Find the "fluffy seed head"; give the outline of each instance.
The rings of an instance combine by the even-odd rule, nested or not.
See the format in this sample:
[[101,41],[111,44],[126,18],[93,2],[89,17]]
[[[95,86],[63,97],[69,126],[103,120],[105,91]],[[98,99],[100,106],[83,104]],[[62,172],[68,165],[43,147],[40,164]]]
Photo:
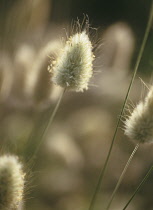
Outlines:
[[24,182],[24,175],[22,169],[22,165],[19,163],[17,158],[13,156],[5,156],[7,155],[0,157],[0,210],[8,210],[12,209],[13,210],[17,210],[20,202],[21,202],[23,196]]
[[145,101],[141,101],[135,108],[133,112],[126,121],[125,124],[125,134],[130,138],[140,143],[149,143],[153,142],[153,87],[152,87],[149,92],[145,99]]
[[55,64],[52,69],[53,70],[53,74],[52,81],[56,84],[64,88],[65,88],[76,91],[82,91],[86,89],[88,89],[88,85],[89,81],[92,76],[93,72],[93,67],[92,63],[94,58],[94,56],[92,52],[92,45],[86,32],[85,31],[81,33],[76,33],[75,35],[70,37],[68,41],[66,43],[64,48],[61,53],[57,59]]

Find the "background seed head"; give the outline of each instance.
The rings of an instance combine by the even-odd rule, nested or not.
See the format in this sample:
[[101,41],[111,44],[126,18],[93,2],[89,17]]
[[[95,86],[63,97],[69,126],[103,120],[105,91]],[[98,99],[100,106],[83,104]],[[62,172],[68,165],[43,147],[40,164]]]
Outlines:
[[149,92],[144,101],[141,101],[135,108],[133,112],[126,121],[125,124],[125,134],[130,138],[140,143],[149,143],[153,142],[153,87],[152,87]]
[[17,157],[11,156],[5,156],[7,155],[0,157],[0,209],[5,210],[11,209],[15,210],[19,208],[18,207],[23,197],[24,183],[24,174],[22,170],[22,166],[19,162]]

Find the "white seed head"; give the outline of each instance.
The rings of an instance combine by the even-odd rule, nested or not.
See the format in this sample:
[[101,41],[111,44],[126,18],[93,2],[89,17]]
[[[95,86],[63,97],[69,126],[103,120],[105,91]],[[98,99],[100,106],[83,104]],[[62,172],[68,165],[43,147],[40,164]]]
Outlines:
[[0,157],[0,210],[8,210],[12,209],[13,210],[17,210],[19,205],[21,201],[23,196],[24,182],[24,175],[22,170],[22,166],[19,162],[17,158],[13,156],[9,156],[5,155],[5,156]]
[[133,112],[126,121],[125,124],[125,134],[130,138],[140,143],[149,143],[153,142],[153,87],[152,87],[149,92],[145,99],[145,101],[141,101],[135,108]]
[[54,66],[52,67],[53,73],[52,81],[56,84],[64,88],[65,88],[76,91],[82,91],[88,89],[88,85],[89,81],[92,76],[93,72],[93,66],[92,61],[93,63],[94,56],[92,52],[92,45],[86,32],[85,31],[81,33],[76,33],[75,35],[70,37],[61,53],[58,57]]

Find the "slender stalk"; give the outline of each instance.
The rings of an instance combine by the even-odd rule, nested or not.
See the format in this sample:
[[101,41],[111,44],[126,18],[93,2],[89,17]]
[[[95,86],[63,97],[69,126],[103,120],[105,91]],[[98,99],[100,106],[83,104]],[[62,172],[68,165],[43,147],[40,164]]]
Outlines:
[[137,193],[146,181],[150,175],[153,170],[153,166],[151,166],[151,167],[148,171],[143,179],[138,186],[129,200],[125,206],[122,210],[125,210],[133,199]]
[[113,192],[109,200],[106,210],[109,210],[111,204],[118,189],[120,185],[127,170],[136,152],[139,147],[139,144],[137,144],[134,149],[124,168],[119,179]]
[[45,128],[42,133],[40,137],[40,139],[39,143],[38,143],[36,148],[32,156],[33,157],[32,159],[34,158],[39,150],[40,147],[43,142],[45,137],[46,137],[46,133],[47,134],[50,127],[53,121],[56,114],[61,103],[63,97],[66,90],[67,89],[64,89],[61,94],[54,109],[51,113],[51,117],[50,115],[49,120],[47,123]]
[[98,193],[100,189],[103,179],[111,154],[113,148],[117,133],[121,119],[121,118],[123,114],[126,103],[130,92],[139,66],[142,56],[144,50],[148,37],[152,23],[153,15],[153,0],[152,3],[149,17],[147,25],[144,36],[137,59],[134,69],[134,71],[128,88],[127,93],[125,97],[121,111],[118,119],[116,127],[112,140],[104,165],[101,170],[99,177],[98,182],[95,189],[92,199],[90,203],[89,210],[93,210],[94,208],[95,203],[97,198]]

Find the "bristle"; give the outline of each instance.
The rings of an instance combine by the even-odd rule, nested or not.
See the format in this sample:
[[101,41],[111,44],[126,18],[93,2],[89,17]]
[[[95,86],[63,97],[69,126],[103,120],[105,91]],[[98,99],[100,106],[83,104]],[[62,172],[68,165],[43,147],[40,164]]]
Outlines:
[[24,182],[24,175],[22,170],[22,166],[19,162],[17,158],[13,156],[9,156],[5,155],[5,156],[0,157],[0,209],[6,210],[10,209],[17,210],[19,205],[22,200],[23,196]]
[[143,102],[142,100],[135,108],[131,115],[125,122],[125,134],[131,139],[136,141],[140,143],[149,143],[153,142],[153,86],[148,93],[148,94]]
[[93,72],[93,65],[92,63],[94,59],[94,56],[92,52],[92,45],[86,32],[85,31],[81,33],[76,33],[74,36],[70,37],[61,53],[56,61],[55,65],[53,67],[53,74],[52,81],[56,84],[64,88],[65,88],[79,92],[80,91],[87,90],[89,81],[92,76]]

